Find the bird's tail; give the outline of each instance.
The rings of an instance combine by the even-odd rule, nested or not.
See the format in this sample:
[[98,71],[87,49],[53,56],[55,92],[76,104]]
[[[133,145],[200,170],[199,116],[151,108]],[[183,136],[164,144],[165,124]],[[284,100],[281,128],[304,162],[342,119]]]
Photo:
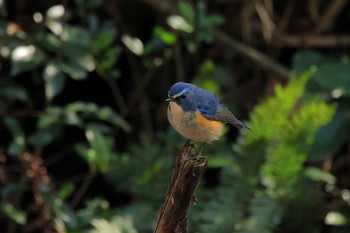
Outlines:
[[238,128],[246,128],[250,130],[252,129],[248,126],[248,125],[243,122],[240,121],[237,119],[231,123],[233,125]]

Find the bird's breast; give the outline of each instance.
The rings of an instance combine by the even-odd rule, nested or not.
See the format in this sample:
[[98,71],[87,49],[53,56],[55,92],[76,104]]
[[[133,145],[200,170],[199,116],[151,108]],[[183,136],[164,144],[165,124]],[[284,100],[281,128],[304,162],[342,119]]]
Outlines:
[[191,140],[202,142],[208,142],[218,140],[222,134],[224,125],[222,122],[210,120],[202,116],[199,111],[185,111],[175,102],[170,102],[169,104],[167,113],[169,122],[174,129],[179,133],[185,137]]

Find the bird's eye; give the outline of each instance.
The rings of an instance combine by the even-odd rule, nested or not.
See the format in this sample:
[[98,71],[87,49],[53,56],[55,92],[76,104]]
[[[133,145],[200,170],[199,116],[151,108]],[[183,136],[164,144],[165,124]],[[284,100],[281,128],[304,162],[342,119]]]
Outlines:
[[181,97],[183,99],[187,98],[186,97],[186,94],[182,94]]

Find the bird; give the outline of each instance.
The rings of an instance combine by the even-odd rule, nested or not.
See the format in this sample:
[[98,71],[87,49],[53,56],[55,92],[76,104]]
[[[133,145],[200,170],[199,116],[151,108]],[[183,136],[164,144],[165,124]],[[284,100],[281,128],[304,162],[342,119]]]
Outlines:
[[219,139],[223,133],[225,123],[226,124],[230,124],[238,128],[245,128],[250,129],[247,125],[236,118],[225,105],[219,102],[218,98],[216,95],[209,91],[192,84],[184,82],[177,82],[171,86],[168,92],[168,98],[164,101],[168,101],[167,115],[170,125],[180,134],[189,140],[188,142],[193,141],[202,142],[203,144],[200,154],[201,154],[204,144],[212,142]]

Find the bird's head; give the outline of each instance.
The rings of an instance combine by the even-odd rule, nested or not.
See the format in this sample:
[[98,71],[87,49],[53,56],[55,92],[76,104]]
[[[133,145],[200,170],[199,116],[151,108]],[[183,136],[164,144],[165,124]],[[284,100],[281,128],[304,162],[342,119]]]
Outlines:
[[168,96],[169,98],[165,100],[169,102],[174,102],[178,105],[184,110],[182,111],[195,111],[198,107],[199,102],[199,98],[200,93],[197,93],[201,90],[199,88],[191,84],[183,82],[178,82],[171,86],[168,92]]

